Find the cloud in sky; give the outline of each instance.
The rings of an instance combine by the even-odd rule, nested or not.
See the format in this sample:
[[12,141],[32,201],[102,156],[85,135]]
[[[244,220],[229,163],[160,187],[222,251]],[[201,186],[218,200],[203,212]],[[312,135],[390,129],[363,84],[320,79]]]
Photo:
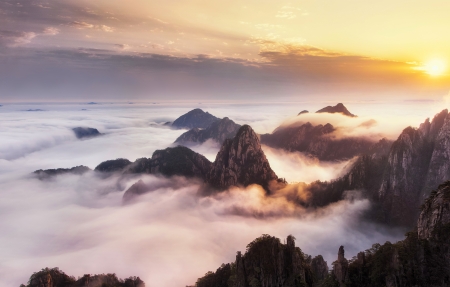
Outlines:
[[[101,0],[94,7],[90,1],[52,1],[46,2],[24,2],[4,1],[0,3],[0,9],[6,17],[1,17],[0,48],[0,74],[7,75],[0,88],[7,100],[63,100],[87,93],[105,100],[118,99],[124,94],[132,95],[134,100],[150,97],[179,99],[193,96],[194,101],[207,99],[218,100],[227,95],[229,99],[242,99],[243,94],[253,99],[258,96],[265,100],[293,100],[317,97],[330,99],[335,95],[346,97],[371,97],[377,94],[381,97],[389,96],[421,98],[427,96],[437,99],[449,86],[449,77],[433,78],[412,68],[420,62],[416,59],[400,60],[386,60],[357,52],[351,47],[348,52],[340,48],[334,49],[332,44],[320,49],[322,41],[313,42],[299,21],[306,21],[293,16],[308,11],[314,7],[296,7],[286,2],[259,4],[260,13],[249,13],[240,3],[231,1],[223,13],[217,13],[213,5],[166,4],[155,6],[151,3],[136,3],[128,5]],[[183,8],[186,15],[190,15],[193,21],[186,21],[175,12]],[[226,17],[228,10],[233,10],[237,17],[231,19]],[[273,16],[274,11],[280,11],[278,17]],[[85,80],[89,85],[81,85]]]

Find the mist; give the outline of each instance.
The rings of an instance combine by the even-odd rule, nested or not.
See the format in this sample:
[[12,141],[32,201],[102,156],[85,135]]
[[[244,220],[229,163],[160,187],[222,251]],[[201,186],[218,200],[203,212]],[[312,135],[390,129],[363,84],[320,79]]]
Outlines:
[[[314,256],[322,253],[329,265],[336,259],[339,246],[344,245],[348,259],[375,243],[393,242],[403,238],[404,230],[392,230],[361,220],[361,214],[371,206],[367,200],[342,201],[318,210],[305,209],[291,202],[281,192],[267,197],[262,189],[255,185],[244,188],[236,188],[208,197],[198,196],[199,185],[198,181],[181,178],[165,179],[149,175],[121,178],[119,185],[117,177],[100,178],[93,171],[82,175],[65,175],[42,181],[30,175],[34,170],[82,165],[92,168],[105,160],[123,157],[133,161],[141,157],[150,157],[155,150],[172,146],[174,140],[185,131],[165,128],[162,123],[173,120],[191,109],[194,105],[114,105],[110,104],[94,105],[79,104],[51,105],[30,105],[4,105],[0,111],[2,123],[0,150],[0,230],[0,286],[16,286],[26,282],[32,273],[46,267],[58,267],[68,274],[76,276],[87,274],[115,272],[119,277],[139,276],[150,286],[183,286],[193,283],[207,271],[216,269],[222,263],[234,261],[237,250],[244,251],[247,244],[262,234],[269,234],[284,239],[291,233],[297,238],[296,244],[306,253]],[[307,182],[337,178],[344,172],[349,162],[333,163],[319,162],[300,153],[291,153],[263,147],[270,164],[279,177],[284,177],[290,182]],[[259,133],[270,132],[283,122],[287,113],[293,115],[302,107],[275,105],[259,106],[205,105],[200,107],[219,117],[227,116],[241,124],[249,124]],[[128,204],[123,204],[122,198],[125,190],[140,179],[156,187],[153,191],[138,197]],[[78,126],[97,128],[104,136],[83,140],[76,139],[71,129]],[[213,160],[219,147],[217,143],[208,142],[192,148]],[[25,110],[38,107],[43,112],[26,112]]]

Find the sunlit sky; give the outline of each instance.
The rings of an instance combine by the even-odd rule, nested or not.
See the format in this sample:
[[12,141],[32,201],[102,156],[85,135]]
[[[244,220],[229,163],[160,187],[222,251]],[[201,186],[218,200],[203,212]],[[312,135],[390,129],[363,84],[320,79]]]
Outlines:
[[213,0],[172,1],[114,0],[17,1],[0,0],[0,101],[10,101],[143,100],[228,100],[253,99],[296,101],[317,98],[372,99],[389,98],[426,100],[441,100],[450,90],[450,40],[448,36],[450,2],[443,0],[419,1],[394,0],[388,1],[331,1],[317,0],[299,1]]

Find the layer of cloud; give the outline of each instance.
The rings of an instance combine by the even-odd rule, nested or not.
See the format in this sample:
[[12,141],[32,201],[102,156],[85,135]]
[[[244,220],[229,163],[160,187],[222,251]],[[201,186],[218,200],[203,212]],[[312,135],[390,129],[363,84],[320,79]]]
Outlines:
[[[123,178],[119,181],[116,177],[101,178],[90,172],[81,176],[65,175],[44,182],[30,176],[31,171],[42,168],[70,167],[83,164],[93,168],[103,160],[123,157],[131,160],[151,156],[154,150],[170,146],[183,131],[163,128],[161,123],[172,120],[194,107],[190,105],[152,105],[73,104],[68,105],[6,105],[1,107],[0,116],[6,129],[0,130],[0,136],[9,142],[0,144],[3,158],[15,146],[16,159],[0,159],[0,227],[5,235],[0,238],[0,260],[0,285],[11,286],[26,282],[30,275],[41,268],[57,266],[69,274],[79,276],[86,274],[114,272],[121,278],[136,274],[150,284],[162,287],[191,284],[206,271],[214,269],[222,263],[233,261],[237,250],[244,250],[247,243],[262,234],[268,233],[284,239],[289,233],[297,237],[297,244],[308,254],[323,254],[330,265],[334,261],[339,245],[346,245],[347,256],[355,255],[357,251],[370,247],[372,243],[400,239],[403,234],[359,221],[359,215],[370,206],[365,200],[349,202],[345,201],[314,212],[295,205],[282,192],[267,199],[259,186],[251,186],[245,189],[235,188],[215,196],[198,197],[198,182],[182,180],[182,184],[151,176]],[[287,112],[293,113],[291,106],[276,106],[210,105],[202,108],[220,117],[228,115],[242,123],[249,123],[263,131],[268,127],[277,125]],[[295,181],[318,176],[325,179],[337,176],[340,165],[324,165],[309,161],[300,154],[286,154],[264,148],[278,173],[293,171],[289,174]],[[153,191],[140,197],[132,204],[122,205],[123,192],[140,178],[155,187]],[[87,140],[75,140],[69,129],[75,126],[97,127],[105,136]],[[56,137],[68,137],[63,141],[41,146],[40,150],[30,150],[28,146],[37,146]],[[197,148],[213,157],[216,147],[212,142]],[[32,108],[38,108],[45,111],[37,113],[23,111]],[[297,178],[296,169],[301,169]]]

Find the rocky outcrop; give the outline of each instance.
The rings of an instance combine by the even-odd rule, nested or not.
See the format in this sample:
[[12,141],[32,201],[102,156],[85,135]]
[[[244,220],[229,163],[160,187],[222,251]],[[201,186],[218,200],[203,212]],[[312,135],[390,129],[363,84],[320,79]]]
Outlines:
[[257,135],[250,126],[244,125],[238,131],[234,139],[227,139],[223,144],[218,154],[210,172],[208,173],[206,182],[215,189],[225,189],[231,186],[247,186],[251,184],[259,184],[268,191],[270,183],[279,179],[273,171],[263,152]]
[[[245,287],[255,286],[268,287],[277,286],[284,287],[307,286],[312,286],[313,282],[312,273],[310,267],[306,262],[305,256],[301,250],[295,246],[295,238],[292,236],[288,236],[286,244],[282,244],[279,239],[268,235],[263,235],[247,245],[247,250],[243,256],[241,252],[237,253],[236,260],[227,279],[228,285],[222,286]],[[215,284],[219,276],[217,273],[210,272],[204,277],[198,279],[196,286],[207,287],[216,287],[221,285]]]
[[349,112],[347,108],[341,103],[339,103],[335,106],[328,106],[317,111],[315,112],[318,113],[340,113],[346,116],[352,117],[356,117],[357,116]]
[[340,286],[345,286],[345,283],[348,279],[348,265],[349,265],[348,261],[345,257],[345,253],[344,248],[343,246],[340,246],[338,253],[338,257],[337,261],[333,262],[333,274],[335,277]]
[[176,119],[172,124],[172,127],[183,129],[181,128],[191,129],[195,128],[204,129],[211,125],[214,122],[220,119],[198,108],[193,110],[192,110]]
[[436,234],[436,230],[450,227],[450,182],[448,181],[445,183],[440,185],[436,190],[432,191],[430,195],[426,200],[422,206],[422,208],[417,225],[419,239],[432,239]]
[[214,122],[211,125],[204,129],[195,128],[188,131],[184,133],[176,139],[175,143],[183,144],[202,143],[210,139],[214,140],[221,144],[227,139],[234,137],[241,126],[235,123],[231,120],[226,117],[222,119]]
[[347,160],[361,154],[368,153],[376,142],[363,138],[353,137],[338,139],[334,139],[331,134],[337,130],[330,124],[314,126],[308,122],[299,126],[294,125],[285,127],[279,127],[271,134],[265,134],[261,135],[261,143],[274,148],[280,148],[289,151],[296,151],[304,153],[317,158],[320,160],[333,161]]
[[324,280],[328,275],[329,268],[328,267],[327,263],[322,256],[323,255],[318,255],[312,259],[310,264],[311,266],[311,270],[314,276],[314,281],[317,282]]
[[33,173],[38,179],[42,180],[49,179],[56,176],[66,174],[72,174],[81,175],[91,170],[90,168],[82,165],[70,168],[64,168],[52,169],[42,170],[42,169],[34,171]]
[[98,130],[94,128],[84,127],[77,127],[72,129],[78,139],[89,138],[95,137],[101,135],[101,134]]
[[93,275],[87,274],[77,280],[72,276],[68,276],[62,271],[57,268],[50,269],[46,268],[40,271],[35,273],[31,276],[27,285],[21,285],[21,287],[101,287],[105,286],[126,287],[145,287],[145,283],[138,277],[130,277],[123,280],[118,278],[115,274],[109,274]]

